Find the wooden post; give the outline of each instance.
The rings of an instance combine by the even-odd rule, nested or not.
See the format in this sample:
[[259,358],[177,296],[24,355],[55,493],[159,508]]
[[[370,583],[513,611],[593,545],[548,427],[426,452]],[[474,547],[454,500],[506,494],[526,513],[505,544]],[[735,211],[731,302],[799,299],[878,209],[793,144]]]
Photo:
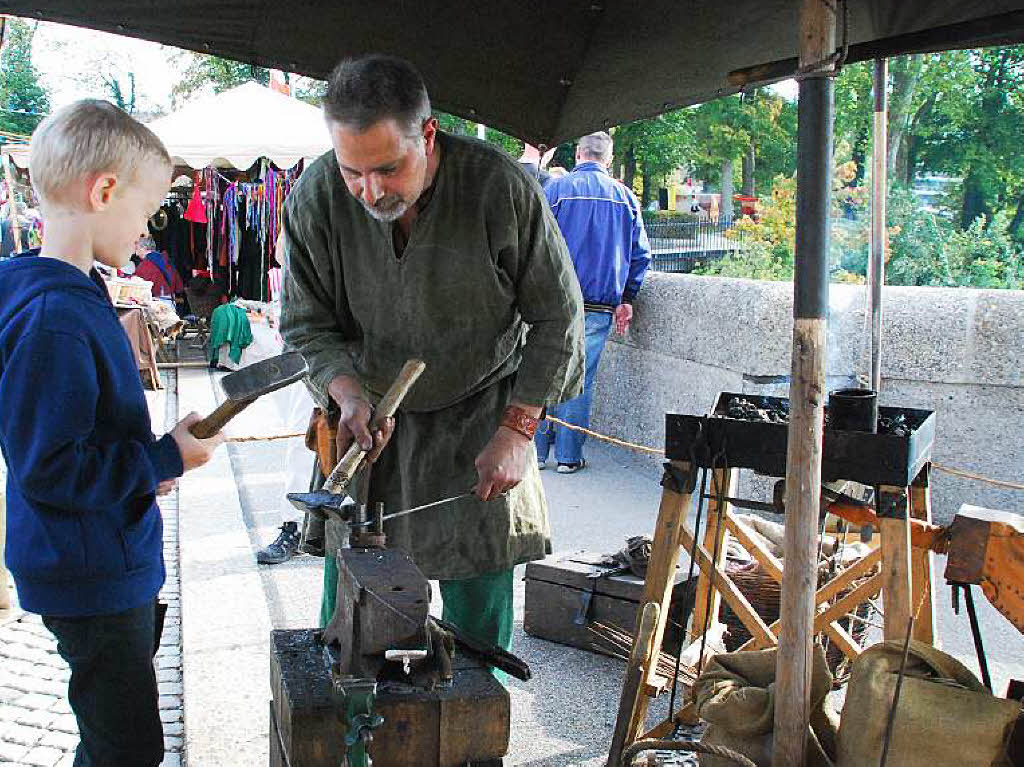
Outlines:
[[[733,497],[738,473],[735,469],[715,469],[712,474],[711,497],[708,502],[703,547],[709,556],[713,556],[717,549],[718,555],[714,562],[715,566],[724,570],[728,540],[726,517],[729,508],[727,503],[720,510],[718,497]],[[691,641],[698,639],[703,632],[705,621],[710,631],[717,624],[721,601],[721,596],[711,577],[702,570],[696,588],[695,600],[689,635]]]
[[[671,484],[665,484],[652,543],[651,556],[646,573],[644,590],[637,616],[637,632],[634,638],[633,655],[624,682],[615,729],[607,763],[608,767],[618,767],[622,750],[635,741],[644,726],[649,705],[648,689],[652,684],[656,675],[657,663],[651,661],[660,651],[666,622],[669,614],[676,567],[681,549],[680,529],[685,526],[685,519],[692,500],[691,488],[678,488]],[[672,461],[672,468],[678,476],[690,476],[691,466],[688,462]],[[652,617],[648,616],[650,606],[654,608]],[[647,621],[654,624],[647,627]]]
[[880,392],[881,380],[882,290],[884,285],[885,255],[887,240],[886,220],[887,186],[887,103],[886,98],[887,76],[887,59],[879,58],[874,61],[874,121],[873,134],[870,256],[868,264],[870,340],[870,385],[876,392]]
[[[778,645],[774,723],[773,767],[804,767],[805,745],[810,722],[810,689],[816,582],[817,528],[819,510],[824,406],[826,333],[828,302],[828,262],[829,212],[832,162],[833,82],[825,75],[800,80],[798,120],[796,242],[794,285],[794,324],[786,484],[786,519],[783,557],[785,564],[780,606],[781,626]],[[801,0],[799,23],[800,66],[806,70],[824,70],[835,46],[835,15],[831,6],[821,0]]]
[[[933,568],[934,555],[931,550],[913,546],[912,540],[911,557],[912,607],[915,611],[920,603],[921,609],[915,619],[913,638],[920,641],[937,646],[938,639],[936,635]],[[931,523],[932,519],[930,480],[930,465],[926,465],[914,481],[909,491],[909,517]]]
[[879,490],[878,514],[881,543],[884,617],[884,640],[903,641],[912,611],[912,595],[910,525],[905,488],[881,486]]

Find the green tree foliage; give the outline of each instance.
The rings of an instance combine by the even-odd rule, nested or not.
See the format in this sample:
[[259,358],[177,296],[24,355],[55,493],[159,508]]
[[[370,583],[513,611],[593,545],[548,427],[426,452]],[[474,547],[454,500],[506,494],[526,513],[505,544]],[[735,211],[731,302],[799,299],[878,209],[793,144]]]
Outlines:
[[[747,193],[769,195],[775,178],[781,175],[790,177],[795,171],[797,105],[766,88],[738,96],[732,96],[703,104],[691,111],[695,149],[690,158],[694,175],[722,189],[736,188],[736,181],[744,181]],[[735,178],[722,179],[726,170]]]
[[249,81],[255,81],[263,85],[270,85],[270,69],[206,54],[186,53],[191,59],[184,71],[180,80],[172,89],[172,99],[175,105],[186,99],[197,91],[210,86],[214,92],[218,93]]
[[0,56],[0,109],[0,129],[17,133],[30,134],[50,110],[49,94],[39,81],[39,75],[32,63],[31,54],[35,26],[15,18],[7,17],[3,50]]
[[[438,120],[440,128],[450,134],[477,137],[477,122],[443,112],[434,110]],[[486,141],[502,149],[512,157],[520,157],[524,146],[522,141],[495,129],[486,127]]]
[[888,214],[890,252],[886,267],[886,279],[889,284],[906,285],[989,288],[1019,288],[1024,286],[1024,249],[1013,241],[1007,230],[1007,212],[999,212],[991,221],[982,216],[976,219],[965,229],[960,229],[955,222],[924,208],[910,191],[895,189],[890,195]]
[[321,106],[327,90],[327,82],[322,80],[318,80],[293,76],[292,80],[293,88],[293,95],[298,99],[314,106]]
[[[979,215],[991,221],[994,213],[1008,206],[1021,207],[1024,202],[1024,154],[1021,150],[1020,137],[1024,122],[1024,106],[1021,102],[1021,93],[1024,88],[1024,45],[945,54],[940,61],[947,75],[948,85],[930,99],[920,127],[915,157],[924,169],[960,175],[964,179],[958,219],[961,228],[967,229]],[[1021,224],[1016,216],[1010,229],[1016,232]]]
[[652,199],[654,189],[663,184],[666,177],[687,161],[694,151],[694,137],[691,110],[676,110],[651,119],[639,120],[616,128],[614,132],[614,167],[623,169],[623,181],[634,190],[638,171],[642,180],[641,196],[644,207]]

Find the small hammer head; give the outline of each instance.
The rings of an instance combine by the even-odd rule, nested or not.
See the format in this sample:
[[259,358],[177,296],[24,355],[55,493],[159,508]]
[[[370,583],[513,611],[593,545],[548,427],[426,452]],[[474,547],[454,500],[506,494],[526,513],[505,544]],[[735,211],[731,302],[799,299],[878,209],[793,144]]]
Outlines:
[[320,517],[326,517],[329,512],[334,512],[336,516],[343,506],[351,504],[347,496],[343,494],[333,494],[322,490],[315,492],[296,492],[288,493],[286,497],[297,510],[304,512],[310,512]]
[[250,365],[221,378],[221,385],[228,400],[249,400],[281,388],[301,379],[309,370],[302,356],[297,352],[288,352]]

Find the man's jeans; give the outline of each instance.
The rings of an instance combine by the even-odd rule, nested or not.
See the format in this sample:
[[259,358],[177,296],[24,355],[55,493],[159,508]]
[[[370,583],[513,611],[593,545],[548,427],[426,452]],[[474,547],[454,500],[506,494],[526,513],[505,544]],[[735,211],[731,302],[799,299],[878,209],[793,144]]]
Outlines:
[[67,618],[44,616],[43,623],[58,640],[58,652],[70,666],[69,701],[78,723],[81,741],[76,752],[74,767],[157,767],[162,762],[164,750],[162,727],[159,715],[157,682],[153,666],[156,614],[155,601],[118,614]]
[[[612,313],[587,311],[585,315],[585,382],[583,394],[562,404],[549,407],[548,414],[577,426],[589,429],[589,423],[594,383],[603,348],[612,326],[613,318]],[[583,457],[583,446],[587,436],[583,433],[559,427],[549,422],[544,422],[535,437],[538,459],[542,463],[547,459],[552,442],[555,447],[555,458],[558,463],[579,463]]]

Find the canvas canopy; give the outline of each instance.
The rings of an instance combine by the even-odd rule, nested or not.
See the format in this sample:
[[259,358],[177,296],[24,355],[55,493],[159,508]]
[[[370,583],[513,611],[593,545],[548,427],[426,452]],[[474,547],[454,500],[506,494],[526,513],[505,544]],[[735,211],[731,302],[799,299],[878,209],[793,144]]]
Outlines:
[[301,159],[312,160],[331,148],[321,109],[251,81],[221,93],[194,100],[176,112],[151,122],[148,126],[164,141],[176,164],[197,168],[212,166],[247,169],[261,157],[267,157],[281,169],[293,167]]
[[[221,93],[195,99],[176,112],[149,123],[149,127],[157,134],[168,148],[176,165],[198,169],[210,166],[247,169],[261,157],[268,157],[279,169],[291,168],[301,159],[312,161],[331,147],[320,109],[251,81]],[[29,157],[28,148],[11,148],[11,157],[19,167],[28,167]]]
[[[792,59],[765,72],[780,79],[797,70],[798,0],[497,0],[446,0],[442,2],[383,0],[369,3],[310,0],[300,3],[271,3],[253,0],[183,0],[173,3],[144,0],[0,0],[0,12],[90,27],[322,78],[342,56],[384,51],[411,59],[423,74],[436,107],[477,120],[538,144],[554,145],[592,131],[724,95],[740,88],[729,72]],[[848,0],[850,60],[900,53],[1016,42],[1024,40],[1024,0]]]

